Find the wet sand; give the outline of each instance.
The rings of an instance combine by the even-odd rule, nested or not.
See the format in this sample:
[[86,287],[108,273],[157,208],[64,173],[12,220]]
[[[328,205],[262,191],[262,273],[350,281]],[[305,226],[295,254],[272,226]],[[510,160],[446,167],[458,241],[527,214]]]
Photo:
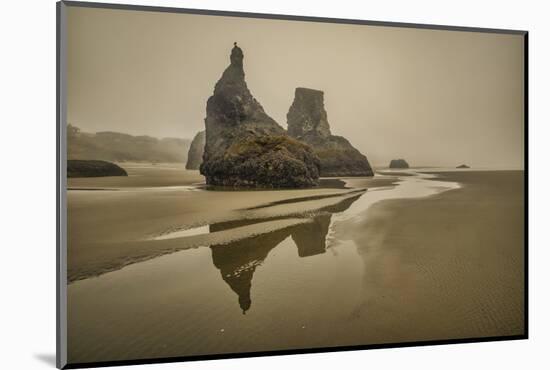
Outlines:
[[71,178],[67,179],[67,187],[70,189],[95,189],[99,190],[108,189],[126,188],[147,187],[162,187],[191,185],[205,182],[199,171],[186,171],[184,164],[172,163],[157,163],[159,164],[143,163],[121,162],[116,164],[126,170],[129,176],[117,176],[86,178]]
[[[188,187],[172,189],[69,192],[69,272],[73,279],[68,289],[69,317],[69,362],[99,361],[304,348],[523,334],[523,171],[465,171],[439,172],[432,178],[421,179],[411,171],[402,176],[345,179],[346,188],[243,192],[194,190]],[[197,225],[197,234],[176,234]],[[397,196],[417,198],[380,200]]]
[[[174,165],[122,165],[129,173],[130,177],[114,177],[69,179],[68,202],[68,283],[121,268],[130,264],[179,250],[214,244],[221,244],[297,224],[328,207],[339,203],[369,188],[388,186],[395,182],[396,177],[353,179],[353,188],[344,186],[293,190],[235,191],[231,189],[211,191],[205,189],[202,176],[196,171],[186,171]],[[210,233],[168,238],[169,234],[196,228],[241,220],[255,221],[244,227],[228,230],[214,234]],[[346,179],[339,182],[345,185]]]
[[375,342],[425,340],[487,336],[520,335],[524,333],[524,236],[523,171],[454,171],[439,173],[439,180],[459,182],[462,188],[421,199],[390,200],[377,203],[368,210],[361,232],[352,237],[364,264],[362,304],[367,307],[371,325],[367,326],[369,341]]

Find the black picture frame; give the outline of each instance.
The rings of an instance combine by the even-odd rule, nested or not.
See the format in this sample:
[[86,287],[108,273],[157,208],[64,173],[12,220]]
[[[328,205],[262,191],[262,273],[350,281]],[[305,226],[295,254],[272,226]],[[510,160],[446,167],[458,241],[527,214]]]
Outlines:
[[[57,295],[56,324],[56,364],[58,368],[63,369],[165,363],[237,358],[349,351],[372,349],[426,346],[529,339],[529,299],[528,289],[529,268],[528,263],[529,193],[529,147],[528,143],[529,111],[528,87],[529,67],[529,32],[525,30],[497,29],[425,24],[375,21],[275,14],[269,14],[212,10],[123,4],[70,1],[61,1],[56,4],[57,49],[56,78],[56,120],[57,124],[56,159],[56,226],[57,230],[56,237],[57,246],[56,255],[56,291]],[[523,37],[524,47],[524,164],[524,300],[524,334],[518,335],[421,341],[381,344],[374,344],[319,348],[309,348],[224,354],[216,354],[162,358],[96,362],[90,363],[67,363],[67,342],[66,327],[67,313],[66,304],[67,272],[66,217],[66,95],[66,11],[68,7],[112,9],[131,11],[161,12],[216,16],[283,20],[308,22],[331,23],[452,31],[519,35]]]

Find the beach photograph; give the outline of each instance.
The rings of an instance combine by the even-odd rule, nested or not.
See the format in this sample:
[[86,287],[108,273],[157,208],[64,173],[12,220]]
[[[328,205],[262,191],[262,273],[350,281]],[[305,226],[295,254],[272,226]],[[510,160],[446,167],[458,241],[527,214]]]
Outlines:
[[66,252],[67,362],[77,364],[296,351],[525,337],[526,333],[525,116],[525,37],[517,33],[438,29],[70,6],[66,11],[66,56],[67,122],[61,122],[66,135]]

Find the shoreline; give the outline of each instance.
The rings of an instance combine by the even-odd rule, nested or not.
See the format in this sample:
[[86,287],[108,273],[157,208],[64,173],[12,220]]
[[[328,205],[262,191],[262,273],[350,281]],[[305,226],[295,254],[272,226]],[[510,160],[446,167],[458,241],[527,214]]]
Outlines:
[[[216,244],[226,244],[301,223],[320,214],[331,213],[331,209],[361,195],[365,190],[391,186],[397,181],[395,177],[375,178],[354,178],[350,180],[352,186],[347,185],[347,179],[329,179],[330,182],[345,186],[304,189],[264,189],[250,192],[244,191],[223,190],[211,191],[193,185],[149,186],[136,186],[151,183],[136,176],[127,178],[123,187],[100,190],[90,187],[90,183],[117,181],[119,179],[82,179],[81,183],[85,188],[68,191],[68,283],[100,275],[129,265],[176,251]],[[173,174],[160,168],[140,170],[144,177],[158,170],[155,182],[164,185],[163,181],[173,182]],[[191,178],[195,181],[196,171],[179,172],[180,180]],[[217,225],[225,225],[222,231]],[[202,231],[206,228],[211,228],[207,233]],[[302,220],[289,222],[297,218]]]
[[[351,204],[351,209],[342,214],[337,212],[331,222],[329,234],[334,235],[333,224],[348,221],[342,216],[356,208],[355,213],[365,213],[381,202],[401,200],[397,194],[393,194],[409,176],[415,176],[417,170],[411,170],[401,176],[382,175],[382,177],[333,179],[345,183],[345,188],[329,188],[270,190],[247,192],[217,191],[212,192],[204,190],[196,191],[183,190],[178,188],[192,188],[192,186],[182,186],[151,188],[137,199],[132,194],[144,188],[120,188],[113,191],[72,191],[68,208],[82,209],[82,204],[92,208],[92,213],[103,212],[101,202],[120,204],[116,208],[156,209],[152,213],[162,215],[164,206],[172,207],[163,216],[152,219],[137,217],[142,227],[136,229],[135,224],[125,219],[127,214],[136,217],[135,213],[122,212],[117,218],[116,211],[108,225],[87,214],[96,225],[69,227],[69,283],[96,276],[161,255],[186,249],[215,244],[223,244],[277,230],[272,228],[285,220],[311,218],[327,207],[334,206],[358,193],[360,203]],[[429,172],[437,176],[426,181],[438,181],[453,182],[447,174],[475,172],[471,171]],[[128,225],[123,227],[129,230],[118,240],[112,238],[110,228],[122,222]],[[89,234],[84,245],[77,240],[83,229],[99,229],[105,231],[99,235]],[[236,225],[223,231],[193,232],[209,225]],[[220,202],[234,198],[228,208],[219,207]],[[156,204],[159,199],[166,200],[173,199],[176,205],[163,202]],[[384,191],[398,199],[384,199]],[[72,216],[68,219],[74,224],[81,216]],[[365,204],[364,198],[376,198],[369,204]],[[204,202],[217,204],[212,210]],[[197,211],[204,216],[193,219],[193,214],[197,215]],[[105,200],[105,195],[114,201]],[[177,216],[178,225],[173,223]],[[192,222],[185,225],[185,219]],[[239,225],[247,226],[242,230]]]

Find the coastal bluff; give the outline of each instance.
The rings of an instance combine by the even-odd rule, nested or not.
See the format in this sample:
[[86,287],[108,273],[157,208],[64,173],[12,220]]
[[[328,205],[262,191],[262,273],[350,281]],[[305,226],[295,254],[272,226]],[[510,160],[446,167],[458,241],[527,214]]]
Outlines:
[[294,100],[287,114],[288,131],[289,135],[311,146],[320,160],[320,175],[327,177],[350,176],[373,176],[373,171],[365,155],[351,145],[347,139],[341,136],[332,135],[327,117],[327,113],[324,106],[324,91],[298,87],[295,91]]
[[213,95],[207,100],[205,124],[205,142],[203,160],[199,171],[205,177],[207,185],[241,187],[280,188],[299,188],[315,186],[318,182],[320,167],[319,159],[310,146],[291,137],[285,131],[276,121],[266,114],[262,106],[253,96],[247,87],[243,65],[244,54],[241,48],[235,43],[230,56],[230,63],[215,86]]

